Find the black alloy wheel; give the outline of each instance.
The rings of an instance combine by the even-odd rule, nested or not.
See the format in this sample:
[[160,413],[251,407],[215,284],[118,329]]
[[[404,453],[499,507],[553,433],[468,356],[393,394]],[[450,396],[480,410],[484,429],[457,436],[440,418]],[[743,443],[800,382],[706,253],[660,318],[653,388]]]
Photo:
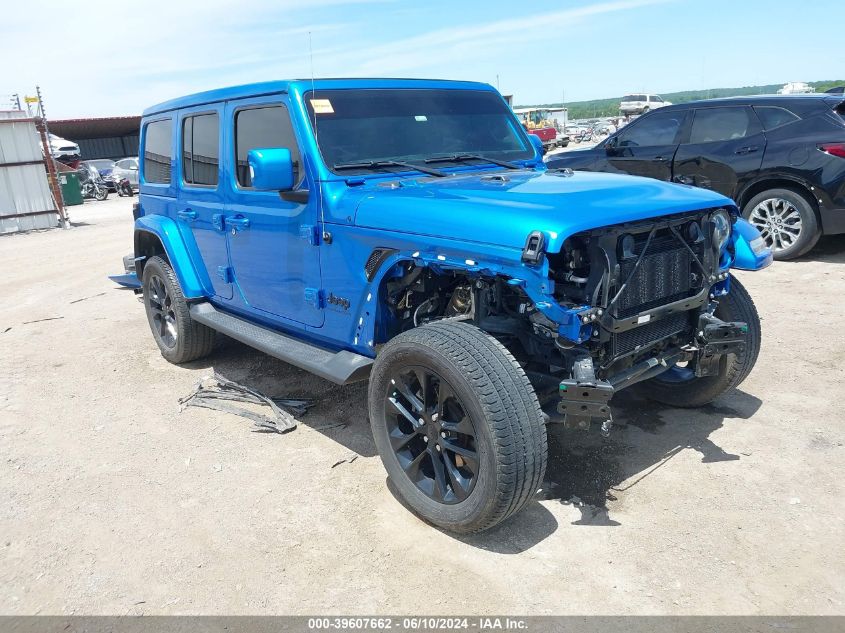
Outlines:
[[472,491],[479,475],[479,458],[476,447],[476,431],[473,423],[452,387],[439,375],[425,367],[413,366],[400,369],[389,377],[393,391],[385,400],[385,413],[390,443],[400,465],[411,482],[428,497],[439,503],[452,504],[463,501]]
[[174,348],[177,342],[178,330],[173,302],[166,285],[161,277],[155,274],[150,276],[149,283],[150,292],[148,301],[151,314],[151,326],[158,334],[162,342],[169,348]]

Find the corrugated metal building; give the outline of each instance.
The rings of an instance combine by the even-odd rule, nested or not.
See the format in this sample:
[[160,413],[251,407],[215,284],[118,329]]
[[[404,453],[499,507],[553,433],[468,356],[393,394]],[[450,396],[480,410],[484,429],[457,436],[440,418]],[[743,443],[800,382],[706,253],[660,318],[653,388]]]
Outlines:
[[140,120],[141,116],[127,116],[125,117],[114,117],[81,119],[51,120],[49,124],[51,133],[79,144],[82,159],[87,160],[105,158],[117,160],[138,155]]
[[6,233],[58,227],[60,217],[51,193],[42,151],[41,138],[33,119],[27,117],[27,113],[20,111],[0,111],[0,233]]

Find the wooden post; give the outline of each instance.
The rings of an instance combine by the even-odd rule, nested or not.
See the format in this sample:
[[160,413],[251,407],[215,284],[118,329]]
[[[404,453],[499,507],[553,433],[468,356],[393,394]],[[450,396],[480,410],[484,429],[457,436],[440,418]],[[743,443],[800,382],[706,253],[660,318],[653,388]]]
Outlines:
[[70,228],[65,206],[62,192],[58,182],[57,172],[47,134],[46,121],[42,118],[36,118],[36,127],[40,134],[41,138],[45,164],[47,168],[48,180],[56,209],[59,214],[63,228]]

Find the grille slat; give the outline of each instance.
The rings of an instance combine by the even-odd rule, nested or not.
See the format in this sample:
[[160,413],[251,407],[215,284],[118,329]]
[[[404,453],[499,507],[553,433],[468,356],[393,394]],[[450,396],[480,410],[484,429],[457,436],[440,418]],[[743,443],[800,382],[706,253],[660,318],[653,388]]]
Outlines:
[[614,357],[624,356],[635,351],[639,348],[645,348],[662,340],[690,329],[690,319],[688,313],[678,313],[614,335],[611,340],[611,352]]

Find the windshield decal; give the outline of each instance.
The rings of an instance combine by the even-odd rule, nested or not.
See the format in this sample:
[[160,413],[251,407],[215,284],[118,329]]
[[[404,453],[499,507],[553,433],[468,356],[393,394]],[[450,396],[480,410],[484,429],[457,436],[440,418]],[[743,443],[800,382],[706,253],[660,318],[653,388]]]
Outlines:
[[310,103],[315,114],[333,114],[334,112],[330,99],[309,99]]

